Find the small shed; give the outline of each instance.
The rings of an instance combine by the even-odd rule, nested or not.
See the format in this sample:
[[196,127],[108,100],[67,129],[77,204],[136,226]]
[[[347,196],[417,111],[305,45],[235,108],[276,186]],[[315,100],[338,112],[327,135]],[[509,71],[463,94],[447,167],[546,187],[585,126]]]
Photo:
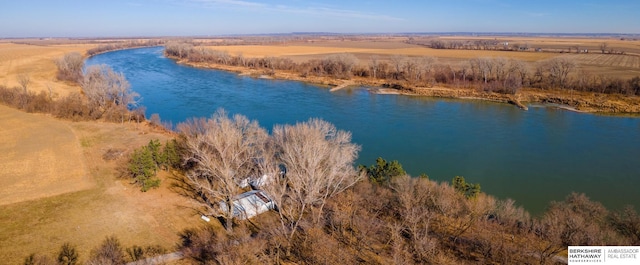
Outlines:
[[[248,219],[260,214],[266,212],[270,210],[275,209],[275,204],[271,198],[262,190],[253,190],[234,196],[232,200],[233,204],[233,217],[242,220]],[[227,211],[228,208],[226,202],[222,201],[218,203],[222,211]]]

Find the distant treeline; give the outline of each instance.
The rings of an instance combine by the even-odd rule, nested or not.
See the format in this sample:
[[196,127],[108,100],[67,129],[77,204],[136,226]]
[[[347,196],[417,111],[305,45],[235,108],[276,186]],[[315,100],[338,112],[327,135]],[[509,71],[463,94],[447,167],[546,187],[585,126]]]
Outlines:
[[195,63],[210,63],[233,66],[239,66],[265,70],[268,74],[278,70],[297,72],[301,76],[324,76],[343,79],[348,79],[354,77],[369,78],[394,84],[398,87],[413,87],[442,85],[460,88],[469,88],[514,95],[522,86],[548,90],[553,89],[570,90],[611,94],[640,95],[640,76],[627,80],[602,75],[594,75],[581,70],[573,59],[562,57],[552,58],[535,64],[533,69],[524,61],[499,57],[493,58],[474,58],[455,66],[443,63],[438,63],[436,58],[428,56],[414,57],[394,55],[386,59],[373,55],[366,64],[362,63],[353,55],[349,53],[330,55],[322,59],[313,59],[299,63],[287,58],[277,57],[247,58],[241,55],[234,56],[225,51],[221,51],[195,46],[189,43],[170,42],[165,45],[165,52],[168,56]]
[[[585,53],[594,52],[579,45],[567,46],[563,48],[548,48],[532,47],[527,43],[512,43],[495,39],[465,40],[444,40],[440,39],[430,40],[418,40],[410,38],[406,43],[424,46],[436,49],[478,50],[490,50],[513,51],[529,51],[544,52],[569,53],[573,52],[578,53]],[[623,55],[627,52],[614,49],[605,42],[602,42],[595,51],[604,54],[618,54]]]
[[147,47],[163,45],[167,41],[159,39],[152,39],[148,40],[133,40],[122,42],[111,43],[99,45],[98,47],[87,50],[87,55],[90,56],[110,51],[124,49],[140,47]]

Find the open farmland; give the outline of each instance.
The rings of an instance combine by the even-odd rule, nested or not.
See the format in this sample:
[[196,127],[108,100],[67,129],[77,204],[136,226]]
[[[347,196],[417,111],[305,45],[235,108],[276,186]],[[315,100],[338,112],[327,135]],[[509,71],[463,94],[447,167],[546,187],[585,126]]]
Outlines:
[[210,46],[210,49],[226,51],[233,55],[241,54],[247,57],[265,57],[269,56],[302,57],[321,59],[330,54],[345,53],[351,53],[355,55],[370,55],[391,56],[395,55],[418,56],[431,56],[441,58],[445,60],[450,59],[470,59],[480,57],[504,57],[520,59],[526,61],[536,61],[554,57],[558,54],[544,53],[524,53],[505,51],[471,50],[443,50],[433,49],[416,45],[402,45],[405,47],[395,48],[372,48],[368,47],[367,43],[362,43],[362,47],[358,47],[352,43],[348,43],[353,47],[338,47],[333,43],[327,43],[327,46],[320,46],[317,42],[314,46],[298,45],[287,46],[279,45],[256,45]]
[[628,68],[635,68],[640,69],[640,56],[625,55],[603,54],[584,54],[574,55],[572,54],[567,57],[574,58],[579,64],[598,65],[615,67]]
[[9,87],[18,86],[18,76],[25,75],[29,77],[31,81],[28,87],[29,90],[37,92],[42,91],[48,92],[50,87],[53,93],[61,96],[65,96],[72,92],[78,92],[78,87],[60,82],[56,81],[56,71],[55,60],[62,57],[65,53],[76,52],[83,54],[89,49],[96,47],[98,44],[75,44],[53,45],[34,45],[0,42],[0,84]]
[[[289,58],[298,63],[314,59],[322,59],[332,54],[349,53],[357,57],[362,65],[367,65],[373,56],[388,61],[393,56],[408,56],[412,57],[429,56],[437,58],[437,63],[459,66],[474,58],[489,57],[500,57],[517,59],[528,63],[530,71],[534,69],[537,62],[561,56],[574,59],[583,70],[594,75],[606,75],[610,77],[631,78],[640,75],[640,41],[634,40],[604,39],[600,38],[546,37],[435,37],[412,38],[413,42],[426,44],[424,45],[407,43],[409,37],[383,38],[373,38],[363,36],[345,39],[326,39],[320,38],[289,42],[259,45],[221,45],[217,43],[205,47],[215,50],[226,51],[233,55],[241,54],[246,57],[258,58],[263,57],[284,57]],[[456,49],[435,49],[425,46],[432,40],[459,41],[467,41],[490,40],[511,45],[526,45],[530,47],[530,51],[509,51],[496,48],[478,50]],[[606,42],[608,51],[604,55],[600,50],[600,45]],[[566,53],[570,50],[576,51],[576,49],[588,50],[588,53]],[[547,50],[542,52],[535,52],[536,47]],[[608,52],[617,52],[626,54],[612,54]]]

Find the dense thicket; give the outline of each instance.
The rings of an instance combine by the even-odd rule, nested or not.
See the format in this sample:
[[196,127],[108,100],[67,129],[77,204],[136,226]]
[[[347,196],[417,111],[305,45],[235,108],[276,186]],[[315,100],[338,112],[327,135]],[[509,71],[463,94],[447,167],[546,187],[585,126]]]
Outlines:
[[523,87],[582,91],[612,94],[640,95],[640,76],[627,80],[600,75],[593,75],[580,70],[576,62],[566,57],[556,57],[538,63],[532,68],[522,61],[516,59],[496,58],[475,58],[455,66],[440,63],[433,57],[421,57],[396,55],[383,59],[378,56],[372,56],[368,63],[359,62],[352,54],[338,54],[298,63],[286,58],[277,57],[247,58],[241,55],[233,56],[227,52],[200,47],[188,43],[170,42],[165,45],[165,52],[168,56],[197,63],[210,63],[263,69],[267,73],[271,73],[275,70],[295,71],[302,76],[326,76],[347,79],[354,77],[381,79],[391,84],[392,87],[445,85],[461,88],[472,88],[501,93],[513,94]]
[[282,228],[278,214],[266,214],[241,223],[230,233],[214,229],[208,226],[198,229],[188,229],[181,234],[182,241],[179,248],[193,264],[261,263],[272,264],[292,262],[298,264],[462,264],[555,264],[563,259],[557,256],[570,245],[630,245],[637,241],[636,235],[630,233],[640,222],[637,213],[631,208],[618,212],[610,212],[596,202],[591,201],[583,194],[571,194],[563,201],[551,203],[546,213],[539,217],[533,218],[511,200],[499,200],[481,193],[474,197],[466,196],[447,183],[440,183],[424,178],[413,178],[406,176],[396,176],[386,185],[364,180],[329,200],[319,219],[311,213],[305,214],[300,221],[298,231],[291,237]]
[[60,58],[55,61],[57,68],[57,77],[59,80],[75,82],[80,82],[82,75],[82,70],[84,66],[84,59],[81,54],[76,52],[72,52],[67,54]]
[[[251,121],[239,114],[229,117],[222,109],[208,119],[194,119],[178,125],[181,136],[185,174],[183,191],[200,206],[198,210],[204,215],[218,217],[224,220],[224,224],[228,231],[232,231],[234,217],[233,198],[250,187],[265,190],[278,206],[280,216],[283,221],[281,229],[291,238],[298,230],[303,216],[312,212],[320,216],[327,200],[354,184],[361,177],[353,166],[359,147],[351,142],[351,133],[336,129],[331,123],[315,119],[293,125],[275,126],[271,135],[255,121]],[[280,165],[284,165],[286,169],[282,169]]]

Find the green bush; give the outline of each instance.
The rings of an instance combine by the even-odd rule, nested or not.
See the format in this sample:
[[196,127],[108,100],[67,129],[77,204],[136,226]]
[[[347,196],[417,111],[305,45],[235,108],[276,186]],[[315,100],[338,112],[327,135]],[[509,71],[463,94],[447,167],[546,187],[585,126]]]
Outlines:
[[167,141],[163,146],[159,140],[155,139],[150,141],[147,145],[135,150],[131,156],[127,167],[128,173],[134,180],[134,182],[141,186],[141,190],[145,192],[152,188],[160,187],[160,180],[156,176],[159,169],[167,170],[180,167],[181,156],[178,147],[177,141],[174,139]]
[[476,184],[468,183],[465,181],[464,177],[460,176],[457,176],[453,178],[452,183],[453,186],[456,191],[462,194],[467,198],[476,198],[477,196],[480,192],[481,188],[480,189],[480,184]]
[[389,162],[379,156],[376,160],[376,164],[372,165],[368,168],[362,165],[358,166],[361,170],[365,170],[368,176],[371,181],[378,184],[389,183],[393,177],[401,176],[406,174],[400,163],[396,160]]
[[160,184],[160,180],[156,178],[156,176],[158,165],[154,157],[154,147],[155,143],[152,139],[148,145],[135,150],[130,159],[128,166],[129,173],[130,173],[136,183],[141,186],[141,190],[145,192],[152,188],[158,187]]

